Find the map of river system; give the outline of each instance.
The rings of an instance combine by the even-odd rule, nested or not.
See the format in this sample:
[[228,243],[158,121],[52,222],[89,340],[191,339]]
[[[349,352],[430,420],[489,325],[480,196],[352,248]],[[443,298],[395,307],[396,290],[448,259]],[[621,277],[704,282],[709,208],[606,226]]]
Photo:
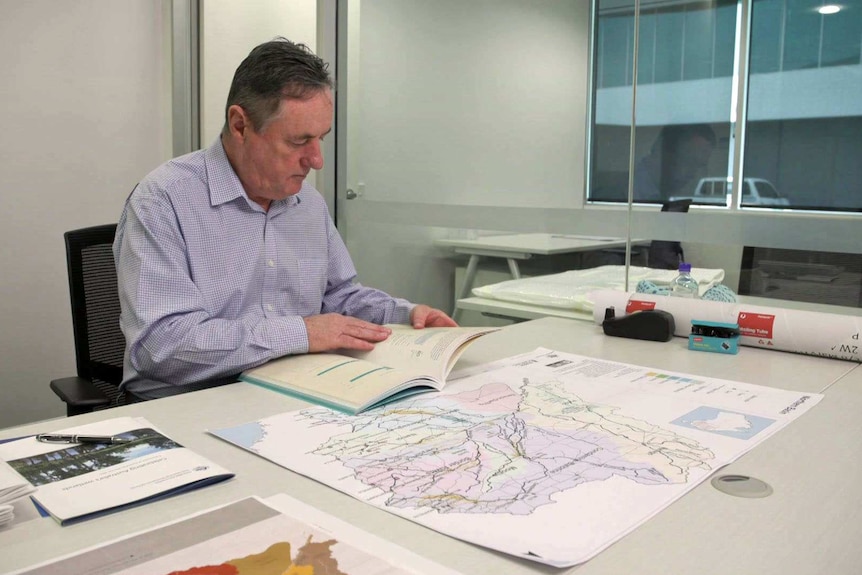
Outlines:
[[[353,416],[321,408],[309,408],[214,432],[217,436],[367,502],[447,534],[519,556],[559,566],[575,564],[588,559],[703,481],[718,467],[727,464],[798,415],[801,408],[779,413],[800,398],[798,393],[717,379],[697,378],[541,349],[510,365],[449,383],[443,392],[416,396]],[[808,408],[818,400],[816,396],[798,405]]]

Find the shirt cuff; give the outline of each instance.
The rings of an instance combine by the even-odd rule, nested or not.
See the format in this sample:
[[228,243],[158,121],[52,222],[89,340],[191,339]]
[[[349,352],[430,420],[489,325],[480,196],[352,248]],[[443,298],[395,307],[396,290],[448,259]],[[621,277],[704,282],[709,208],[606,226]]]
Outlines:
[[287,355],[304,354],[308,352],[309,347],[308,336],[306,326],[301,316],[287,316],[283,317],[268,318],[262,321],[260,325],[262,329],[261,336],[264,343],[270,350],[272,359]]
[[403,299],[398,298],[395,307],[392,312],[391,317],[387,318],[384,323],[399,324],[404,324],[408,325],[411,323],[410,319],[412,311],[417,305]]

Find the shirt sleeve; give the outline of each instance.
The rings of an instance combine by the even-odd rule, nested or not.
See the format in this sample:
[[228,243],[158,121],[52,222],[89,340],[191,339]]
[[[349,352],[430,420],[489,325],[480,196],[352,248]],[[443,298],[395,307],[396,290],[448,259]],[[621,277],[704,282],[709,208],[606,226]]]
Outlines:
[[182,385],[226,377],[280,356],[308,352],[308,340],[304,322],[299,315],[266,318],[262,315],[228,319],[211,316],[206,310],[202,296],[192,279],[184,238],[169,199],[163,190],[140,188],[129,197],[120,220],[114,246],[121,303],[121,326],[127,341],[127,362],[142,377],[177,385]]
[[329,217],[327,216],[327,234],[329,246],[329,261],[328,282],[322,305],[322,313],[337,313],[362,319],[376,324],[409,324],[411,311],[416,305],[404,299],[395,298],[381,290],[367,287],[356,281],[356,271],[343,240]]

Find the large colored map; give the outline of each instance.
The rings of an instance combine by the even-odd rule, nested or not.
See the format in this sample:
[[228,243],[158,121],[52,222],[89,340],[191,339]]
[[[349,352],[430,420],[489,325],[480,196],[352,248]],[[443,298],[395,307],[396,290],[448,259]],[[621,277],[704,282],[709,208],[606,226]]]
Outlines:
[[[820,398],[802,394],[718,379],[700,378],[540,349],[510,365],[450,383],[444,392],[409,398],[352,417],[322,408],[305,409],[214,432],[219,437],[382,508],[451,535],[509,553],[556,565],[569,565],[586,560],[704,480],[719,466],[725,465],[779,429]],[[787,411],[789,404],[802,407]]]

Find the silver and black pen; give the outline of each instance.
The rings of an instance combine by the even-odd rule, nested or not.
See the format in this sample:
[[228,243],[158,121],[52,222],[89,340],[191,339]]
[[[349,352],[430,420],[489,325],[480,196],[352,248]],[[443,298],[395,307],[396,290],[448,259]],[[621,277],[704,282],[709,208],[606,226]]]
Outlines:
[[54,443],[73,443],[104,444],[109,445],[126,443],[130,440],[117,436],[102,436],[78,434],[56,434],[46,433],[36,435],[36,439],[41,442]]

